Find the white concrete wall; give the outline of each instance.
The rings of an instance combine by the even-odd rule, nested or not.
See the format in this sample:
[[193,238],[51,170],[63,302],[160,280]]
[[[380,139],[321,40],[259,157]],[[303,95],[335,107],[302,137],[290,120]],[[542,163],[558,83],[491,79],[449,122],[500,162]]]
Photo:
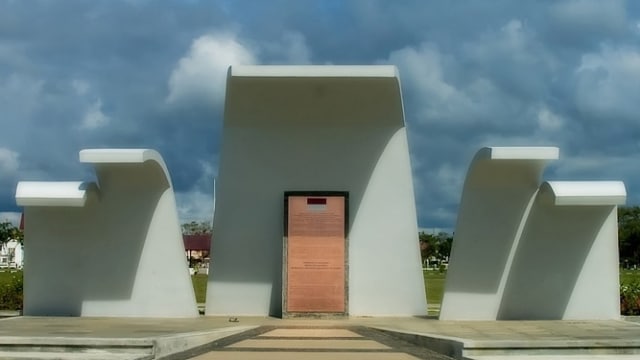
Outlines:
[[537,196],[515,256],[504,292],[498,319],[503,320],[523,319],[528,320],[599,320],[620,318],[617,205],[624,204],[626,193],[622,182],[545,182]]
[[540,184],[543,171],[547,162],[558,158],[559,149],[551,147],[493,147],[480,149],[472,161],[467,174],[461,200],[440,314],[441,320],[495,320],[499,310],[504,288],[511,262],[534,198]]
[[162,158],[155,151],[143,150],[81,151],[81,161],[95,164],[99,187],[78,188],[74,192],[67,184],[47,193],[55,183],[19,183],[16,197],[19,205],[25,206],[25,233],[24,314],[33,316],[101,316],[180,317],[190,317],[198,314],[183,247],[172,186]]
[[618,319],[620,315],[617,224],[617,205],[624,204],[627,195],[623,182],[582,182],[559,181],[540,183],[545,162],[558,158],[558,148],[493,148],[481,149],[473,160],[466,178],[445,288],[440,318],[446,320],[585,320]]
[[417,237],[417,223],[406,133],[398,78],[393,67],[232,67],[228,78],[221,162],[218,181],[210,277],[207,296],[207,315],[227,314],[242,315],[280,315],[282,300],[282,264],[283,204],[285,191],[349,191],[349,314],[354,315],[418,315],[427,313]]

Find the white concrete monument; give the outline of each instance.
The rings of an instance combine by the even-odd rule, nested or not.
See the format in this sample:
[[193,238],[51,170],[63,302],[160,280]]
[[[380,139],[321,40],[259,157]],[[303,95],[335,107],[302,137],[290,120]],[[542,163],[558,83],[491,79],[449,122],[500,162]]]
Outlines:
[[623,205],[627,197],[624,183],[616,181],[597,181],[587,182],[551,181],[544,183],[541,187],[530,214],[510,270],[498,316],[499,320],[525,319],[548,320],[593,320],[620,319],[617,205]]
[[32,316],[125,316],[148,317],[193,317],[198,315],[194,294],[186,262],[171,180],[163,159],[156,151],[139,149],[97,149],[80,151],[80,162],[94,164],[98,184],[81,182],[20,182],[17,187],[16,198],[18,205],[25,207],[24,314]]
[[283,229],[284,193],[288,191],[325,191],[348,192],[348,315],[391,316],[425,315],[427,309],[420,262],[414,195],[399,79],[394,66],[233,66],[228,73],[222,148],[217,193],[210,277],[207,296],[206,315],[280,315],[282,311]]
[[558,148],[494,148],[481,149],[472,162],[464,187],[440,316],[441,320],[587,320],[616,319],[620,318],[617,222],[617,205],[625,204],[626,192],[623,182],[611,181],[576,182],[562,181],[540,183],[545,162],[558,158]]
[[496,320],[499,309],[505,284],[514,254],[530,209],[541,181],[543,171],[547,162],[558,159],[559,149],[555,147],[490,147],[479,150],[472,161],[467,174],[462,195],[441,308],[440,320]]

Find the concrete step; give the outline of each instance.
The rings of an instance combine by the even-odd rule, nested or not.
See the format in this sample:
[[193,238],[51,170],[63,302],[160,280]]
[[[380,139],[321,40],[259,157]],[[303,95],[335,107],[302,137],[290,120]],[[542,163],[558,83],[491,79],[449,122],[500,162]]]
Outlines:
[[584,340],[548,341],[541,340],[519,341],[468,341],[463,343],[462,355],[467,359],[504,359],[514,357],[521,357],[528,360],[541,359],[560,359],[564,358],[604,359],[615,358],[640,360],[640,343],[636,341],[631,341],[604,339],[595,339],[591,341]]
[[89,353],[85,352],[77,353],[49,352],[17,351],[13,352],[9,351],[0,351],[0,359],[9,360],[23,360],[27,359],[40,360],[144,360],[153,359],[153,355],[130,354],[124,353],[101,353],[103,352]]
[[160,359],[168,357],[180,358],[181,354],[212,343],[220,339],[240,333],[254,328],[257,326],[234,326],[219,329],[176,333],[168,333],[163,332],[159,335],[153,335],[153,329],[147,329],[143,332],[146,337],[91,337],[80,329],[65,329],[57,331],[56,336],[0,336],[0,359],[62,359],[77,360],[81,359],[132,360]]
[[22,354],[34,354],[39,353],[43,356],[50,356],[45,358],[67,358],[65,356],[94,356],[125,356],[125,358],[147,358],[155,353],[156,343],[151,339],[106,338],[77,338],[61,336],[62,337],[4,337],[0,338],[0,359],[5,359],[5,354],[15,356]]
[[610,333],[597,333],[592,335],[581,333],[577,333],[581,338],[576,337],[572,338],[566,335],[551,335],[540,334],[524,339],[521,335],[519,340],[507,339],[512,335],[505,335],[504,331],[490,341],[484,336],[481,340],[459,337],[446,336],[433,333],[429,334],[391,330],[387,328],[378,328],[376,329],[411,343],[453,358],[460,359],[487,360],[492,359],[501,360],[511,359],[542,360],[571,359],[607,359],[640,360],[640,338],[631,337],[626,338]]
[[626,355],[615,354],[613,355],[490,355],[470,357],[464,358],[470,360],[640,360],[640,355]]
[[106,360],[145,360],[154,358],[154,344],[150,341],[114,344],[110,341],[105,342],[96,339],[82,343],[67,340],[68,344],[60,343],[64,341],[60,339],[50,339],[47,341],[44,339],[32,339],[32,343],[26,342],[19,344],[0,344],[0,359],[45,359],[78,360],[82,359],[93,360],[103,359]]

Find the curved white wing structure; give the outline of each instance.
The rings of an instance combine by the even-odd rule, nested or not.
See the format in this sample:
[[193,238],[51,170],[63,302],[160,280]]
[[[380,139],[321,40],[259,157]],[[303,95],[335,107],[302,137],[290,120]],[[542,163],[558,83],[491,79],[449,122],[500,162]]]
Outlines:
[[624,183],[616,181],[594,181],[590,182],[564,181],[544,182],[536,199],[515,255],[504,293],[498,319],[556,320],[563,319],[581,320],[610,319],[620,319],[619,289],[619,270],[617,224],[617,205],[625,204],[626,192]]
[[348,313],[352,315],[417,315],[427,313],[417,236],[417,226],[413,187],[399,80],[395,66],[233,66],[228,73],[223,139],[214,224],[216,232],[212,247],[211,272],[207,296],[207,314],[280,315],[282,303],[282,275],[283,195],[285,191],[349,191],[349,274]]
[[543,171],[548,161],[559,159],[559,150],[555,147],[491,147],[480,149],[472,161],[465,181],[447,276],[443,301],[441,306],[440,319],[447,320],[489,320],[496,319],[500,304],[504,285],[512,257],[533,200],[540,184]]
[[16,194],[17,204],[25,207],[25,256],[24,315],[178,317],[190,317],[198,315],[195,299],[187,266],[171,181],[162,157],[156,151],[140,149],[97,149],[80,151],[80,162],[94,164],[99,185],[76,182],[19,182]]

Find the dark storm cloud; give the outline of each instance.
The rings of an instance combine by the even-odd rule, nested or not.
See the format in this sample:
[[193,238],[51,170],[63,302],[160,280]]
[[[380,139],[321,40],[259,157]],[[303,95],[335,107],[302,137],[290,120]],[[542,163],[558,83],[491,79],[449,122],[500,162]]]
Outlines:
[[81,179],[92,176],[89,168],[77,163],[77,151],[89,147],[151,147],[160,151],[171,171],[183,220],[206,220],[210,216],[212,181],[217,171],[226,66],[236,63],[395,64],[400,70],[416,189],[420,226],[431,228],[453,228],[466,167],[478,147],[490,145],[560,145],[562,159],[550,168],[546,177],[562,179],[621,179],[627,183],[630,204],[640,203],[634,163],[640,154],[640,105],[636,98],[640,90],[640,6],[637,2],[585,0],[520,2],[502,0],[446,2],[426,1],[260,1],[131,1],[3,1],[0,9],[0,211],[18,211],[12,199],[16,181]]

